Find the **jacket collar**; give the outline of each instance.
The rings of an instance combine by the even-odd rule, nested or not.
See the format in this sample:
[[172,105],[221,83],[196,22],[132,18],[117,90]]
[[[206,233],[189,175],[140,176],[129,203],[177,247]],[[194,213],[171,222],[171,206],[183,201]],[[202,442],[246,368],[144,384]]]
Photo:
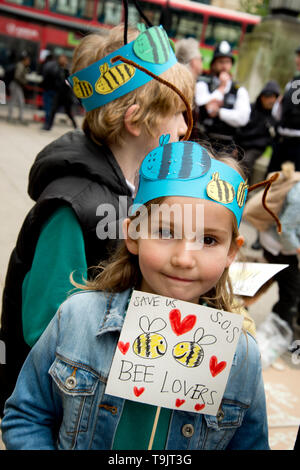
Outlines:
[[104,316],[103,322],[98,331],[97,334],[98,337],[104,334],[117,331],[121,331],[126,313],[133,289],[131,288],[119,293],[113,293],[107,295],[107,301]]

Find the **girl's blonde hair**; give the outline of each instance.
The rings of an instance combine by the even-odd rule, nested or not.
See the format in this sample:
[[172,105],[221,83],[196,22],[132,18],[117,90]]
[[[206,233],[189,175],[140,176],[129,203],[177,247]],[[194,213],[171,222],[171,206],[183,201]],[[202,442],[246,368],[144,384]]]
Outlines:
[[[142,276],[140,270],[138,256],[131,254],[128,250],[124,241],[119,246],[113,256],[107,261],[101,264],[97,267],[98,273],[92,280],[86,281],[84,285],[73,283],[76,287],[88,290],[97,290],[113,292],[121,292],[129,288],[134,287],[138,288],[142,280]],[[229,268],[225,268],[223,273],[217,284],[211,291],[206,293],[202,298],[209,306],[219,309],[229,311],[237,310],[237,303],[234,298],[232,287],[229,275]],[[217,158],[235,169],[244,177],[243,172],[236,160],[226,155]],[[236,218],[232,214],[232,239],[231,243],[235,244],[239,233]],[[160,205],[165,200],[165,196],[150,201],[145,204],[148,214],[148,218],[151,214],[151,208],[153,205]],[[134,220],[136,216],[131,216],[130,221]]]
[[[153,137],[157,134],[162,119],[171,114],[184,110],[184,104],[180,97],[169,87],[153,79],[145,85],[138,88],[130,93],[94,110],[87,112],[83,124],[83,129],[92,135],[96,141],[108,144],[123,144],[123,118],[128,108],[135,104],[139,105],[132,117],[134,124],[142,124],[149,135]],[[102,36],[98,34],[91,34],[85,37],[75,49],[72,64],[72,74],[99,60],[123,46],[123,26],[119,25],[111,30],[107,36]],[[180,90],[192,106],[194,93],[194,79],[191,73],[185,65],[177,63],[160,76]],[[133,41],[139,34],[138,29],[128,28],[128,42]]]

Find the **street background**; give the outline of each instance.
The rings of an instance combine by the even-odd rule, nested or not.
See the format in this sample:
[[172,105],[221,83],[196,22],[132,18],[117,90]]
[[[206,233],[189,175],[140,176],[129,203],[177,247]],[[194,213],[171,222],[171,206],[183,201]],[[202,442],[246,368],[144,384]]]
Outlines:
[[[26,214],[33,204],[27,193],[27,181],[30,168],[38,152],[46,145],[72,128],[64,115],[57,114],[54,127],[49,132],[41,130],[41,123],[34,120],[34,112],[29,109],[25,115],[28,125],[26,126],[9,123],[5,119],[7,111],[5,105],[0,105],[0,112],[0,218],[1,222],[0,241],[0,291],[1,299],[10,252],[14,247],[19,230]],[[299,385],[300,373],[300,361],[292,361],[291,353],[286,353],[270,367],[263,371],[267,403],[271,450],[292,450],[294,445],[300,420],[300,389]],[[249,313],[255,321],[257,329],[271,311],[271,307],[277,301],[277,287],[274,283],[267,292],[260,297],[256,303],[249,308]],[[258,262],[261,257],[261,251],[254,251],[250,248],[256,237],[256,231],[246,223],[241,223],[241,233],[245,236],[246,244],[244,249],[245,255]],[[0,434],[0,450],[5,449]]]

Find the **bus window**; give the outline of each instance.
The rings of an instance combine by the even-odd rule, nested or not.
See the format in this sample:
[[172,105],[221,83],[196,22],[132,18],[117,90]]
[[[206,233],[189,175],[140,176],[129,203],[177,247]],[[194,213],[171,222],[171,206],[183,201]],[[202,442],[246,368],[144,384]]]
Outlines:
[[241,33],[242,27],[241,23],[214,17],[209,17],[208,23],[206,27],[205,36],[205,45],[215,46],[219,42],[223,40],[227,40],[230,44],[233,49],[238,46]]
[[251,33],[253,31],[255,24],[251,24],[249,22],[246,26],[245,33]]
[[200,41],[201,37],[202,30],[203,24],[203,16],[194,12],[183,11],[183,10],[180,11],[175,9],[171,11],[171,24],[170,29],[168,33],[171,37],[175,39],[179,39],[187,37],[192,37]]
[[98,4],[98,21],[101,23],[112,26],[115,26],[121,23],[122,13],[122,4],[120,1],[112,0],[100,0]]
[[46,4],[45,0],[6,0],[7,2],[16,4],[21,5],[37,8],[42,9],[44,9]]
[[5,35],[0,35],[0,65],[4,68],[10,64],[18,61],[21,57],[22,52],[25,51],[30,55],[31,60],[30,69],[32,70],[36,70],[38,57],[39,43],[27,40],[21,38],[9,37]]
[[162,12],[162,8],[160,5],[156,4],[152,4],[147,2],[148,3],[143,3],[142,8],[142,10],[144,14],[148,19],[153,26],[161,25],[160,24],[161,16]]
[[49,0],[49,5],[50,11],[63,14],[85,19],[93,19],[93,14],[94,0]]
[[49,2],[49,6],[50,10],[54,12],[73,16],[77,16],[78,2],[78,0],[50,0]]

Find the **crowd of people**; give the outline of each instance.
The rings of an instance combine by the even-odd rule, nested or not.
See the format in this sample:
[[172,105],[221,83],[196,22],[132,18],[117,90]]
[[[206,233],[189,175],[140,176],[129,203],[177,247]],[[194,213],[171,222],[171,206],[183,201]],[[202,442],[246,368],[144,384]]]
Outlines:
[[[145,33],[128,27],[126,44],[123,27],[118,26],[105,37],[93,34],[84,37],[74,52],[70,77],[65,56],[48,56],[42,66],[45,113],[45,130],[51,130],[57,110],[63,105],[75,129],[76,122],[72,113],[70,86],[86,111],[82,128],[70,131],[40,151],[33,164],[29,176],[29,195],[36,202],[25,219],[9,262],[3,295],[0,340],[6,345],[6,364],[0,364],[0,405],[3,439],[7,449],[130,449],[146,449],[150,436],[136,425],[136,416],[143,416],[143,429],[152,429],[156,407],[105,395],[105,385],[132,291],[136,289],[243,315],[244,334],[240,336],[235,357],[221,405],[215,420],[207,419],[205,414],[166,409],[160,416],[156,434],[156,449],[269,449],[266,405],[258,347],[253,337],[255,330],[246,310],[237,304],[228,286],[228,270],[243,242],[239,227],[245,205],[245,191],[253,175],[253,164],[268,146],[275,148],[268,171],[280,170],[287,156],[283,140],[291,149],[288,158],[299,172],[299,159],[295,150],[297,135],[286,131],[300,131],[300,123],[290,110],[290,85],[281,99],[277,82],[267,82],[251,106],[247,90],[234,81],[231,71],[235,59],[228,41],[221,41],[214,50],[209,74],[204,75],[198,44],[191,39],[176,43],[177,60],[169,42],[158,27],[151,36],[159,63],[145,54],[140,37]],[[188,249],[191,240],[184,236],[177,240],[173,229],[159,224],[156,238],[134,237],[132,231],[138,216],[126,213],[132,202],[147,207],[147,218],[151,216],[152,205],[178,203],[183,209],[187,200],[192,204],[192,218],[194,222],[197,201],[201,200],[205,212],[203,247]],[[281,208],[283,232],[291,235],[289,214],[299,195],[299,184],[293,186]],[[114,206],[116,216],[107,223],[108,236],[104,239],[98,237],[99,217],[98,207]],[[300,234],[298,226],[286,242],[292,256],[296,257],[300,247]],[[114,65],[113,58],[122,55],[126,66]],[[119,225],[123,219],[124,240],[118,239]],[[298,290],[293,293],[293,308],[299,305]],[[137,68],[132,72],[132,62],[144,68],[145,72]],[[68,296],[74,285],[78,290],[75,295]],[[186,422],[191,422],[189,432],[184,432]],[[238,193],[238,204],[229,196]],[[185,142],[191,132],[192,146]],[[189,118],[193,107],[194,127]],[[104,83],[100,83],[99,70],[103,73]],[[164,60],[156,51],[164,49]],[[272,115],[276,103],[280,109]],[[187,166],[182,156],[187,155]]]
[[[69,118],[74,128],[77,128],[74,110],[74,106],[77,101],[73,94],[72,90],[66,81],[69,75],[69,60],[67,56],[63,54],[56,57],[48,50],[44,50],[42,55],[43,59],[40,64],[39,69],[39,75],[42,81],[38,83],[38,87],[42,92],[42,101],[44,113],[44,123],[42,129],[46,131],[50,131],[54,123],[55,116],[58,111],[64,111]],[[28,78],[30,72],[31,56],[24,50],[21,55],[20,60],[7,66],[4,78],[8,93],[8,110],[7,121],[27,125],[27,122],[24,117],[26,88],[30,82]],[[16,121],[13,118],[14,106],[18,111],[18,117]]]

